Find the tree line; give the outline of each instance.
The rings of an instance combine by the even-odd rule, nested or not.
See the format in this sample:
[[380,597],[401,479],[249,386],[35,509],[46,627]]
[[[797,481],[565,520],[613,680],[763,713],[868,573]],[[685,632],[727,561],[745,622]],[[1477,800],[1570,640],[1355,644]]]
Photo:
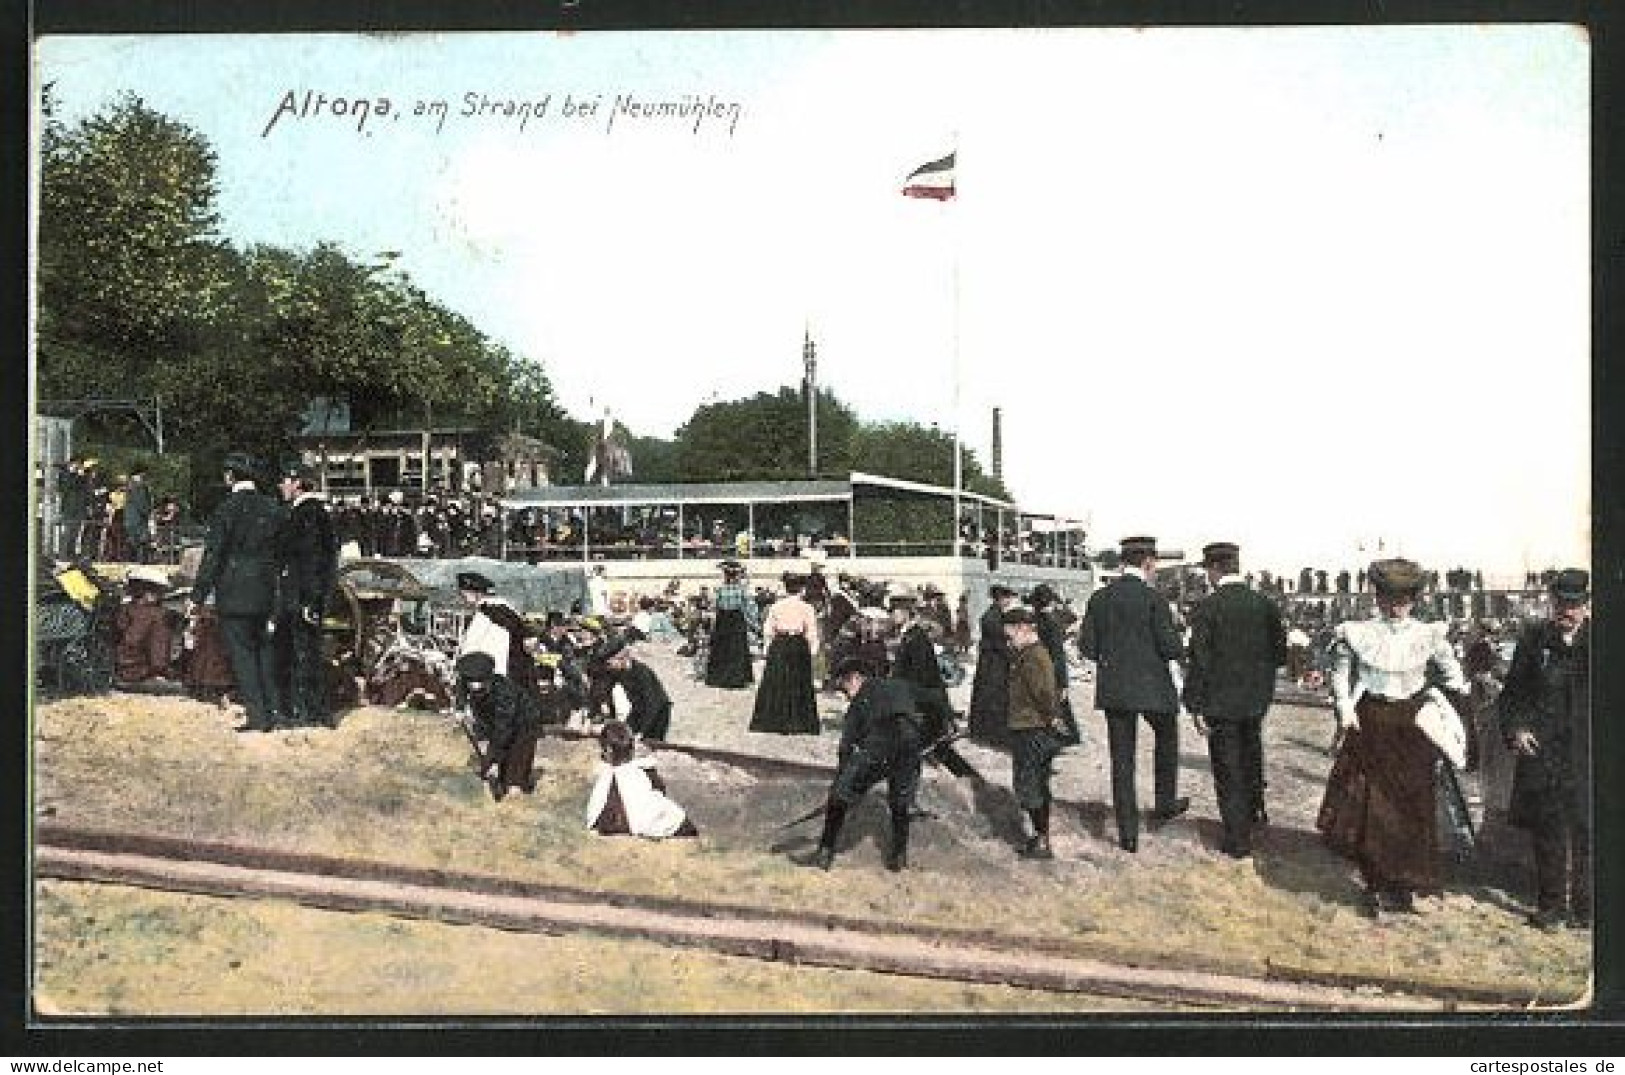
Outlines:
[[[60,121],[50,85],[43,103],[37,245],[37,393],[40,400],[160,399],[168,449],[191,456],[196,474],[210,474],[227,451],[241,448],[271,459],[292,454],[302,415],[315,397],[346,399],[354,429],[417,428],[425,422],[531,435],[556,449],[555,482],[579,482],[594,444],[598,423],[573,417],[559,405],[544,367],[502,344],[419,287],[386,250],[361,259],[329,240],[304,249],[231,241],[220,232],[219,161],[204,136],[128,94],[72,125]],[[702,404],[669,441],[617,428],[630,450],[636,482],[690,482],[808,478],[805,390],[785,387],[740,399]],[[864,422],[831,392],[818,390],[819,474],[841,477],[852,468],[946,486],[953,477],[952,434],[910,422]],[[967,451],[963,466],[966,487],[996,496],[1007,495]],[[117,418],[102,417],[80,435],[117,437]],[[206,487],[189,490],[195,500],[208,499]]]

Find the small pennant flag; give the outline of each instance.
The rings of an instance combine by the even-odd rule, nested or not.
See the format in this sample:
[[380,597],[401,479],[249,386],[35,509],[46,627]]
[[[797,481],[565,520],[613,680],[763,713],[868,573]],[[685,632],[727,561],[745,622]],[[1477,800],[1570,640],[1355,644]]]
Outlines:
[[953,198],[955,194],[954,178],[955,154],[951,152],[947,156],[919,167],[907,179],[902,192],[905,196],[943,201]]

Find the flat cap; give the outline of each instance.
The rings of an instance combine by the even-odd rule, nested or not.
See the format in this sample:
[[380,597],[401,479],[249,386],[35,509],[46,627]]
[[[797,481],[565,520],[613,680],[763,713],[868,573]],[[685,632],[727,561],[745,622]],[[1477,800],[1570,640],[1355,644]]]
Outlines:
[[1397,595],[1419,593],[1424,586],[1425,576],[1419,565],[1407,559],[1395,558],[1373,562],[1369,569],[1368,574],[1373,586],[1379,593]]
[[1059,601],[1060,597],[1057,591],[1047,583],[1039,583],[1029,594],[1028,601],[1033,607],[1038,608],[1046,607]]
[[994,599],[998,599],[1004,597],[1013,597],[1018,596],[1017,591],[1007,586],[997,583],[993,583],[989,588],[989,594]]
[[1574,602],[1589,601],[1589,573],[1583,569],[1568,568],[1559,571],[1550,584],[1550,592],[1558,600]]
[[1001,617],[1001,622],[1006,625],[1035,624],[1036,618],[1032,610],[1022,606],[1018,606],[1005,611]]
[[1135,536],[1122,539],[1120,543],[1120,555],[1125,558],[1136,558],[1147,555],[1155,556],[1157,551],[1156,538],[1148,536]]
[[494,583],[487,577],[477,572],[459,572],[456,576],[456,582],[458,590],[479,593],[492,593],[495,588]]
[[1229,542],[1213,542],[1203,547],[1202,554],[1204,563],[1212,563],[1218,561],[1230,561],[1239,559],[1239,545]]

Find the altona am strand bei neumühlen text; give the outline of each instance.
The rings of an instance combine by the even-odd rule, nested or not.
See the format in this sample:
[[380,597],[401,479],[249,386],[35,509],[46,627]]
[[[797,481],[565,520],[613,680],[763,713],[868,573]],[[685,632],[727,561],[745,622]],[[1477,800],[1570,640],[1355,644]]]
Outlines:
[[682,94],[669,98],[646,98],[628,93],[588,95],[544,93],[533,97],[497,96],[470,90],[454,102],[446,99],[412,99],[409,103],[386,96],[331,95],[317,90],[288,90],[278,101],[261,135],[266,138],[284,121],[339,120],[353,125],[357,133],[370,135],[385,124],[406,120],[435,123],[437,134],[451,116],[463,121],[515,124],[521,133],[534,121],[549,121],[557,124],[600,125],[606,134],[620,125],[651,122],[683,123],[696,135],[705,127],[724,129],[732,136],[742,115],[742,104],[710,95]]

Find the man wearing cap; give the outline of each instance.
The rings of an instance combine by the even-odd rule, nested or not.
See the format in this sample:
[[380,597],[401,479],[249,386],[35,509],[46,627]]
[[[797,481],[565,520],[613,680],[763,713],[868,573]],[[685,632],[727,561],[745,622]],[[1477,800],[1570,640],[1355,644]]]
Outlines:
[[473,724],[471,733],[476,742],[482,779],[486,780],[494,800],[501,801],[512,787],[529,794],[534,791],[534,756],[540,724],[539,702],[534,691],[522,689],[497,671],[490,654],[476,651],[459,656],[455,666],[459,681],[458,707],[469,711]]
[[836,666],[832,679],[849,701],[838,751],[838,765],[825,808],[823,828],[816,851],[799,864],[828,869],[833,865],[838,837],[850,807],[880,780],[885,779],[892,835],[884,857],[884,866],[893,873],[906,868],[911,808],[921,770],[921,730],[913,691],[907,682],[879,677],[861,660],[847,659]]
[[598,654],[613,681],[625,691],[628,707],[625,723],[635,735],[650,741],[665,741],[669,729],[672,707],[670,696],[656,674],[649,666],[633,658],[625,639],[615,638],[607,642]]
[[1004,746],[1007,739],[1008,682],[1010,662],[1010,653],[1002,619],[1004,612],[1013,607],[1018,596],[1014,590],[995,582],[989,589],[990,604],[979,621],[978,654],[968,713],[968,736],[987,745]]
[[1198,733],[1206,736],[1223,832],[1219,850],[1234,858],[1250,856],[1253,825],[1268,823],[1264,802],[1262,722],[1273,699],[1277,669],[1286,662],[1286,635],[1281,613],[1273,602],[1249,588],[1240,573],[1239,548],[1234,544],[1216,541],[1203,549],[1203,561],[1213,592],[1192,609],[1188,672],[1183,689],[1184,706],[1192,715]]
[[1177,797],[1179,696],[1169,664],[1182,658],[1183,648],[1167,601],[1151,586],[1157,557],[1154,537],[1132,537],[1120,542],[1121,577],[1091,594],[1079,634],[1079,653],[1096,664],[1095,707],[1105,712],[1112,774],[1112,796],[1120,848],[1131,853],[1138,850],[1139,816],[1135,772],[1137,722],[1143,714],[1154,734],[1154,822],[1161,824],[1187,811],[1189,798]]
[[465,602],[475,610],[465,630],[457,656],[481,651],[491,656],[497,673],[512,680],[515,685],[530,691],[536,689],[534,664],[523,644],[529,629],[523,618],[509,602],[495,594],[495,585],[488,577],[476,572],[461,572],[456,575],[457,587]]
[[1060,694],[1048,650],[1040,641],[1035,613],[1026,607],[1014,607],[1002,614],[1002,625],[1012,654],[1007,689],[1008,705],[1007,726],[1012,758],[1013,794],[1033,825],[1033,833],[1018,852],[1022,858],[1040,860],[1053,858],[1049,837],[1051,795],[1050,782],[1054,758],[1066,744],[1068,736],[1060,711]]
[[1414,893],[1438,890],[1438,792],[1434,769],[1441,752],[1419,720],[1425,707],[1436,706],[1434,684],[1453,694],[1464,693],[1468,686],[1443,624],[1420,622],[1410,615],[1427,578],[1417,564],[1404,558],[1373,562],[1368,576],[1375,591],[1379,615],[1373,620],[1344,622],[1335,629],[1329,685],[1343,738],[1316,823],[1330,847],[1356,864],[1365,888],[1363,912],[1374,919],[1386,913],[1415,913]]
[[280,703],[270,625],[275,612],[284,508],[255,487],[253,460],[236,452],[226,459],[222,472],[231,491],[211,518],[189,606],[190,613],[213,597],[237,689],[247,717],[242,731],[271,731],[281,722]]
[[1516,757],[1509,816],[1510,823],[1528,830],[1532,836],[1537,882],[1537,907],[1530,924],[1550,931],[1567,921],[1584,929],[1592,924],[1590,803],[1592,798],[1589,690],[1589,573],[1572,567],[1558,572],[1550,586],[1553,604],[1552,616],[1526,628],[1519,637],[1499,701],[1504,734]]
[[294,461],[282,467],[278,492],[289,507],[281,542],[280,608],[276,633],[280,689],[289,721],[296,726],[318,725],[333,726],[326,685],[327,668],[323,640],[323,620],[338,570],[338,538],[313,468]]

